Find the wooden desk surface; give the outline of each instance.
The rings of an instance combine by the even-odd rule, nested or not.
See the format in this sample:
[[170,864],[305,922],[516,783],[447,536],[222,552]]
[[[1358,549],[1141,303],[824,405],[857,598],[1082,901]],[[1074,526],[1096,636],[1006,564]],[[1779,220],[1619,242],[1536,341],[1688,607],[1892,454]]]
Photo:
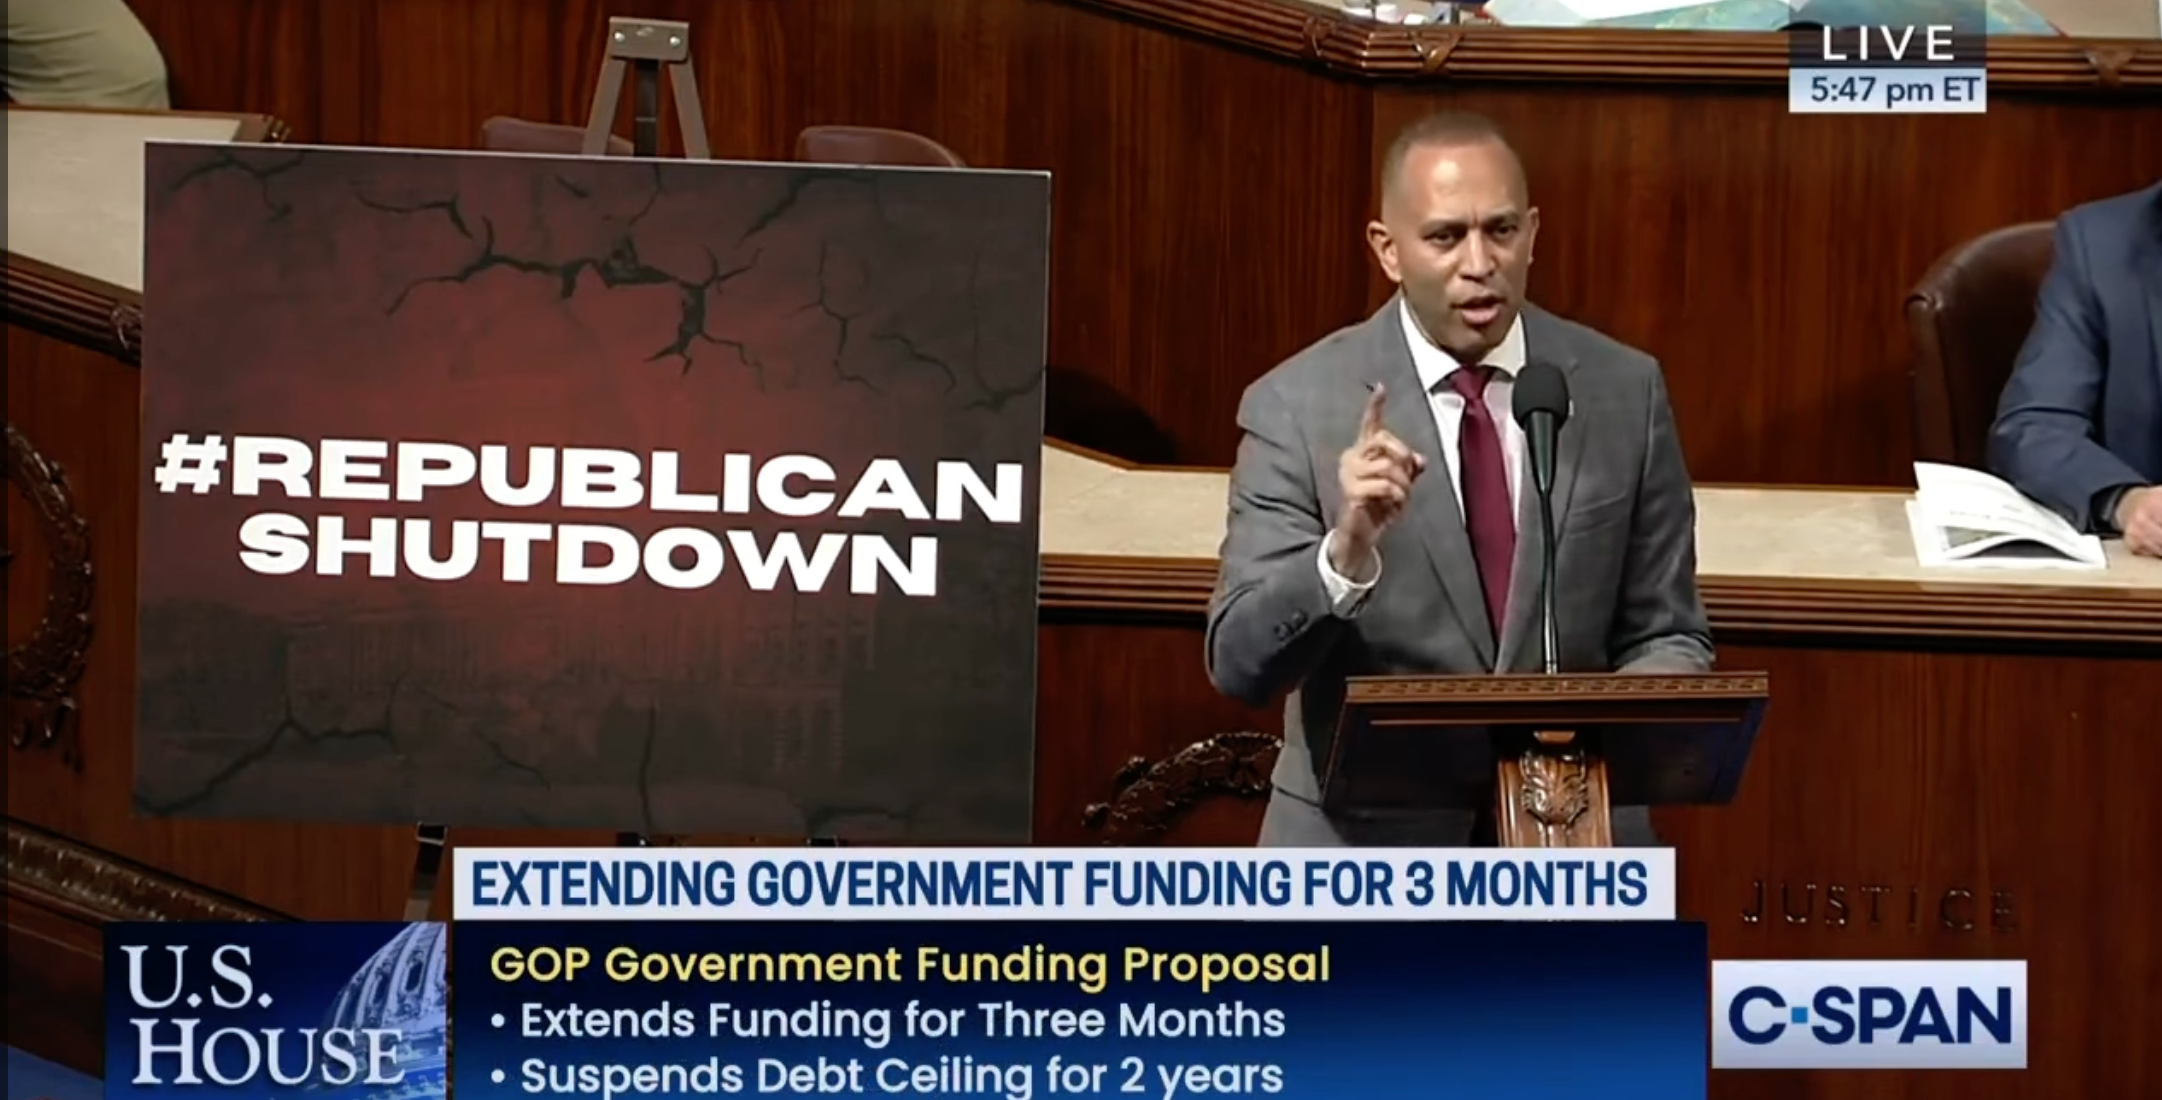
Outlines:
[[7,145],[7,229],[4,298],[5,321],[128,361],[137,358],[143,269],[143,148],[149,141],[254,142],[281,140],[284,125],[262,115],[8,107],[4,115]]
[[[2002,569],[1930,569],[1916,563],[1904,515],[1904,492],[1861,489],[1700,486],[1698,490],[1700,582],[1717,627],[1776,628],[1828,633],[1907,634],[2098,641],[2162,642],[2162,561],[2135,557],[2113,542],[2108,570]],[[1045,601],[1055,606],[1180,610],[1203,609],[1213,584],[1226,504],[1227,475],[1220,470],[1137,467],[1050,443],[1043,458]]]
[[142,282],[141,213],[143,206],[143,146],[151,140],[228,143],[242,138],[248,116],[177,113],[75,111],[10,107],[6,113],[8,160],[8,252],[125,291],[140,293]]

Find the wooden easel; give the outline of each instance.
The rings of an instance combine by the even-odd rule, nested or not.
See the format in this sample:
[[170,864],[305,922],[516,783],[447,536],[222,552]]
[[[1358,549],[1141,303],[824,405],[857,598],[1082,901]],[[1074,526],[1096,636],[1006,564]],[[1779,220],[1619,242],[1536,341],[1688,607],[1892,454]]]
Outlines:
[[[712,158],[689,48],[689,25],[685,22],[619,17],[610,19],[607,53],[592,101],[581,152],[585,156],[606,156],[628,65],[635,82],[633,110],[633,156],[646,158],[659,156],[659,85],[662,68],[667,67],[687,159],[707,160]],[[423,823],[416,826],[416,854],[405,913],[407,921],[427,920],[432,909],[448,839],[448,826]],[[637,832],[624,832],[617,835],[618,847],[642,848],[670,842]]]
[[606,155],[628,63],[635,79],[633,115],[633,155],[641,158],[659,156],[659,81],[662,68],[667,68],[687,160],[710,160],[711,154],[689,48],[689,24],[682,22],[619,17],[610,20],[608,48],[591,106],[582,152],[586,156]]

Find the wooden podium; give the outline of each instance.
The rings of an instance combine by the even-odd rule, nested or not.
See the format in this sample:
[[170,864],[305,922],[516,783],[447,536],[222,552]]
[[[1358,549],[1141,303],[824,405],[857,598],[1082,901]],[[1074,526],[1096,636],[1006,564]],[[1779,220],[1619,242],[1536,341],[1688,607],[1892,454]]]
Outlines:
[[1747,762],[1768,696],[1767,673],[1721,673],[1658,675],[1591,674],[1379,677],[1351,678],[1323,782],[1323,804],[1333,811],[1494,810],[1498,843],[1506,847],[1607,847],[1613,843],[1611,807],[1720,804],[1731,800]]

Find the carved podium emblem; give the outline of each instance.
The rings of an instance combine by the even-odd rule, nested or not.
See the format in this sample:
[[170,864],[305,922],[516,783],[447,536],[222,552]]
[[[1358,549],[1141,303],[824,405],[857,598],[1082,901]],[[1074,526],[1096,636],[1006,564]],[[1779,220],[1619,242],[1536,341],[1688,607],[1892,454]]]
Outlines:
[[1612,843],[1603,777],[1592,753],[1572,733],[1544,732],[1535,734],[1531,743],[1512,760],[1505,759],[1501,768],[1500,827],[1504,846],[1559,847],[1600,847]]
[[[17,546],[8,546],[5,561],[11,587],[42,583],[42,614],[27,638],[9,641],[7,659],[9,740],[13,748],[58,747],[70,767],[79,764],[74,728],[77,708],[73,691],[82,675],[92,634],[92,572],[87,521],[81,516],[63,470],[44,456],[10,423],[6,428],[6,481],[30,507],[38,522],[29,526],[44,553],[22,556]],[[15,577],[17,556],[29,557],[28,565],[42,559],[42,572],[33,569],[31,577]],[[21,533],[16,524],[9,523],[11,537]]]
[[1519,761],[1523,782],[1520,798],[1521,807],[1546,828],[1566,830],[1573,826],[1589,806],[1589,784],[1585,756],[1581,751],[1536,746],[1525,751]]

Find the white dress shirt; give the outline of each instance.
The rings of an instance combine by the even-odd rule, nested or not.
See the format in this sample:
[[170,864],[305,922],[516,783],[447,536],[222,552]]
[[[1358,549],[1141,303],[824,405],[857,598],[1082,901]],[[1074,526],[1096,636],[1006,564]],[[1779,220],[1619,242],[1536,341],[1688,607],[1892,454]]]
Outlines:
[[[1439,457],[1461,514],[1463,498],[1459,449],[1466,403],[1446,379],[1462,367],[1428,338],[1405,302],[1400,304],[1400,316],[1416,373],[1437,426],[1442,452]],[[1494,371],[1483,392],[1483,401],[1500,430],[1504,464],[1509,484],[1512,525],[1519,515],[1525,437],[1521,427],[1513,418],[1511,402],[1515,374],[1523,368],[1527,357],[1521,314],[1512,323],[1502,342],[1481,361]],[[1322,540],[1318,558],[1320,573],[1334,613],[1342,618],[1354,615],[1380,577],[1382,563],[1376,549],[1360,582],[1339,575],[1331,566],[1329,548],[1333,532]]]

